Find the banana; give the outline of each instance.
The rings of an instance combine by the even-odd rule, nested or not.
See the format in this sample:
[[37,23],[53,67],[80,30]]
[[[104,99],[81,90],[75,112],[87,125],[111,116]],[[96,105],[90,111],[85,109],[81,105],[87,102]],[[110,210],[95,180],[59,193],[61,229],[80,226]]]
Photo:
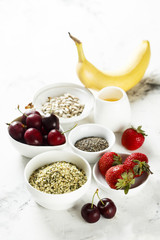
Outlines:
[[103,72],[98,69],[91,63],[85,58],[81,41],[74,37],[69,33],[70,38],[75,42],[77,48],[78,54],[77,74],[81,82],[83,83],[85,87],[96,90],[99,90],[105,87],[110,86],[116,86],[121,88],[125,91],[127,91],[136,85],[142,78],[148,66],[150,59],[151,52],[150,51],[150,46],[149,41],[145,40],[141,43],[137,52],[134,60],[132,60],[131,64],[122,72],[112,74],[108,74]]

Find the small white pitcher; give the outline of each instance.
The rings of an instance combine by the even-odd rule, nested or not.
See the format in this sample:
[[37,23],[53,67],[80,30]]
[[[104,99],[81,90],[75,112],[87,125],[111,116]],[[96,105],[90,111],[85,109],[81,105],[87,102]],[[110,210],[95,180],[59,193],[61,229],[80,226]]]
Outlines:
[[122,89],[118,87],[112,86],[108,86],[110,87],[106,87],[99,91],[97,95],[95,100],[94,119],[95,122],[103,125],[109,128],[114,132],[120,132],[129,127],[131,119],[131,112],[130,105],[126,92]]

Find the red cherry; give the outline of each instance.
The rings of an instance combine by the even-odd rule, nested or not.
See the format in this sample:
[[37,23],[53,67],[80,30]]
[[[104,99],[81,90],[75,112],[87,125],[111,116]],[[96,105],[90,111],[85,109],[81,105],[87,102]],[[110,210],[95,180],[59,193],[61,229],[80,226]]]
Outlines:
[[24,125],[20,122],[19,121],[15,121],[9,124],[6,125],[9,125],[8,130],[11,137],[18,141],[21,141],[22,140],[24,135],[25,129]]
[[31,115],[30,113],[28,117],[27,115],[26,122],[26,124],[28,128],[35,128],[40,130],[42,126],[42,118],[39,114],[33,113]]
[[87,221],[89,223],[93,223],[97,222],[100,218],[100,212],[97,206],[96,207],[93,203],[95,195],[96,193],[97,195],[98,190],[98,188],[95,193],[93,195],[92,199],[92,203],[88,203],[84,205],[83,206],[81,209],[81,215],[85,221]]
[[51,130],[48,134],[48,144],[52,146],[61,145],[65,143],[66,141],[64,134],[59,131],[60,130],[55,129]]
[[31,145],[38,146],[42,145],[43,141],[43,138],[41,132],[35,128],[31,128],[27,129],[24,135],[24,139],[27,144]]
[[100,218],[100,212],[98,208],[99,207],[97,207],[93,204],[92,203],[88,203],[84,205],[81,209],[81,215],[85,221],[87,221],[89,223],[93,223],[97,222]]
[[99,201],[97,206],[99,210],[103,217],[107,218],[109,219],[114,217],[116,213],[116,209],[117,210],[115,205],[113,201],[111,199],[107,198],[104,198]]
[[43,136],[43,144],[44,146],[48,146],[49,145],[48,142],[48,136],[49,135],[45,134]]
[[53,129],[58,129],[59,131],[59,119],[56,115],[52,114],[49,115],[42,118],[42,123],[43,127],[47,133],[48,132],[51,131]]
[[26,120],[29,115],[33,114],[37,114],[41,116],[39,112],[33,109],[29,109],[23,113],[21,121],[23,124],[26,124]]

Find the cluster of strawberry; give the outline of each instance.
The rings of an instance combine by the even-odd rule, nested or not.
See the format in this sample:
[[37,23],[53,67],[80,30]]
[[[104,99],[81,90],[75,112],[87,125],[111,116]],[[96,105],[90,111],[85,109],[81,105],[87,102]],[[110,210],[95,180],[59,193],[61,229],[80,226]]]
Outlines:
[[99,169],[101,173],[105,178],[109,186],[114,189],[123,189],[125,193],[126,194],[127,194],[132,185],[135,183],[135,178],[140,177],[145,171],[147,174],[152,173],[148,164],[148,157],[144,154],[139,152],[130,154],[127,158],[123,161],[121,156],[114,152],[106,152],[100,159],[98,163]]

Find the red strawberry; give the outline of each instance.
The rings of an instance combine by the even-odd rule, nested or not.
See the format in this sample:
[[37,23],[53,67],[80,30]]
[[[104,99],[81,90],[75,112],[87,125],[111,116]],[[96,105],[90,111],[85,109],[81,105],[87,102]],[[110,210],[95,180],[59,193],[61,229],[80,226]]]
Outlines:
[[143,143],[145,139],[145,136],[147,136],[143,130],[142,129],[141,130],[142,126],[140,126],[136,129],[132,127],[125,130],[122,135],[121,141],[123,146],[129,150],[135,150],[142,146]]
[[141,176],[144,171],[148,173],[148,174],[152,172],[150,171],[148,163],[148,158],[145,154],[141,153],[133,153],[127,157],[123,164],[124,164],[127,170],[131,170],[134,174],[135,177],[137,177]]
[[99,169],[102,175],[105,176],[106,171],[111,167],[117,165],[118,165],[122,163],[122,159],[121,156],[114,152],[108,152],[104,154],[100,159],[98,163]]
[[109,186],[114,189],[124,189],[125,194],[127,194],[132,184],[136,183],[135,182],[134,176],[132,172],[127,170],[125,167],[126,166],[122,164],[120,165],[115,166],[111,167],[107,172],[106,171],[105,178]]

